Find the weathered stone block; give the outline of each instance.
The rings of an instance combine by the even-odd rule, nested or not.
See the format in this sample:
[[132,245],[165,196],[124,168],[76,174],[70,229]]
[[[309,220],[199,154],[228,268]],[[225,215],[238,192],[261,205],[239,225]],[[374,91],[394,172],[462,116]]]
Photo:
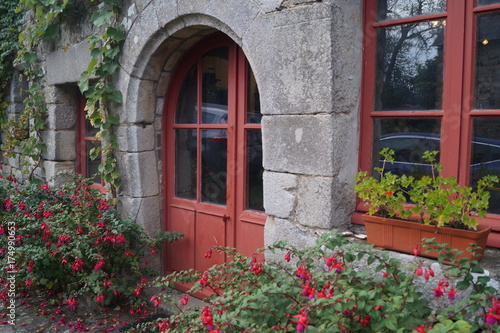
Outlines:
[[142,227],[151,238],[157,233],[155,232],[162,230],[160,212],[161,203],[158,197],[135,198],[129,197],[125,197],[121,199],[120,213],[125,218],[130,217]]
[[298,176],[291,174],[271,172],[265,172],[263,177],[264,189],[264,205],[266,214],[282,218],[288,218],[293,214],[296,203],[296,192],[298,184]]
[[303,116],[265,116],[262,120],[263,146],[264,153],[263,160],[265,170],[315,175],[332,176],[333,172],[333,147],[332,143],[333,135],[332,131],[334,118],[329,115],[307,115]]
[[158,173],[156,169],[157,162],[156,154],[152,151],[148,152],[136,153],[129,153],[124,155],[123,158],[124,163],[122,172],[124,187],[124,194],[131,197],[141,197],[154,196],[159,194],[159,186]]
[[265,244],[272,244],[276,242],[285,241],[289,244],[299,248],[303,248],[315,245],[315,239],[321,235],[315,231],[309,229],[309,230],[287,220],[272,217],[268,217],[264,229],[264,236]]
[[47,146],[47,150],[44,154],[44,158],[48,160],[59,161],[74,161],[76,158],[76,135],[74,131],[59,131],[47,130],[42,133],[43,139]]
[[155,141],[154,133],[154,129],[152,125],[144,125],[146,126],[138,125],[132,125],[127,128],[127,140],[128,144],[127,151],[132,152],[136,152],[149,151],[154,149],[154,139]]
[[56,130],[64,130],[75,129],[76,123],[76,115],[77,111],[76,106],[66,106],[54,104],[48,104],[47,109],[47,125],[49,129]]
[[332,41],[329,32],[332,28],[330,3],[316,3],[310,5],[297,7],[270,14],[257,17],[242,38],[243,46],[255,73],[259,86],[264,114],[297,114],[330,113],[333,108],[333,94]]
[[156,102],[154,90],[154,82],[152,81],[142,80],[131,78],[128,89],[128,97],[126,101],[126,105],[123,109],[125,110],[126,114],[121,117],[122,122],[136,123],[140,123],[144,122],[148,124],[154,121],[156,107],[155,102]]
[[47,68],[46,75],[47,84],[50,85],[70,83],[77,82],[82,72],[86,70],[91,59],[89,47],[89,43],[86,41],[79,42],[81,43],[74,44],[65,49],[52,52],[46,55],[46,64]]
[[346,214],[341,214],[336,210],[344,206],[350,207],[350,214],[354,207],[352,203],[355,198],[347,195],[336,185],[337,181],[335,177],[320,177],[304,176],[300,178],[297,194],[298,199],[297,208],[297,220],[301,225],[313,228],[328,229],[336,228],[348,224],[350,215]]

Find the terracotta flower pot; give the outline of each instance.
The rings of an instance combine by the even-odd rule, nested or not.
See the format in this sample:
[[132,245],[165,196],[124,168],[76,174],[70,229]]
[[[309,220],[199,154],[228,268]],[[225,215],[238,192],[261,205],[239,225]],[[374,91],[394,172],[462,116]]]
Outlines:
[[439,256],[436,250],[426,253],[422,243],[422,238],[434,238],[439,243],[445,243],[452,247],[465,252],[461,257],[471,257],[471,254],[465,250],[473,243],[478,245],[483,249],[476,251],[481,257],[476,257],[477,261],[481,259],[484,253],[488,236],[492,227],[478,225],[478,231],[470,231],[445,227],[437,227],[409,221],[372,216],[364,214],[363,218],[365,225],[368,243],[385,249],[398,251],[411,254],[417,244],[420,255],[436,259]]

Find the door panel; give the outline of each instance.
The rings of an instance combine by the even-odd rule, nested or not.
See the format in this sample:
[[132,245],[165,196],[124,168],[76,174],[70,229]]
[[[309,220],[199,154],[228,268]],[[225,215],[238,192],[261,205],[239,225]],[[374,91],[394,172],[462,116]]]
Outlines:
[[163,161],[166,166],[164,191],[165,195],[166,229],[186,233],[185,239],[168,246],[169,251],[165,268],[167,273],[176,270],[193,268],[202,271],[217,263],[230,259],[214,252],[209,259],[205,255],[212,246],[235,247],[240,253],[251,255],[264,245],[263,230],[266,217],[263,212],[262,179],[262,146],[260,128],[261,117],[257,85],[247,61],[241,49],[226,36],[219,35],[202,41],[182,62],[173,77],[173,84],[167,94],[166,105],[164,145],[167,150]]

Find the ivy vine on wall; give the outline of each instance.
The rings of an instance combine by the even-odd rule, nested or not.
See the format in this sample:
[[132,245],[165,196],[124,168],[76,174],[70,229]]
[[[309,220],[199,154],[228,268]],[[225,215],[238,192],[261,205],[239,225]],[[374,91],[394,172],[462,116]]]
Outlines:
[[[0,120],[4,134],[4,141],[2,147],[5,156],[12,157],[20,156],[23,173],[33,177],[33,172],[39,165],[46,147],[41,134],[45,127],[47,108],[41,83],[44,73],[38,52],[43,42],[57,37],[60,32],[58,17],[72,4],[67,0],[5,0],[0,8],[9,13],[9,22],[24,17],[23,31],[17,30],[11,35],[5,37],[2,30],[0,36],[2,43],[0,62],[0,71],[2,86],[8,86],[8,76],[12,74],[12,61],[22,70],[22,75],[29,85],[25,92],[24,109],[18,116],[7,119],[5,110],[6,106],[5,98],[1,95],[0,111],[3,116]],[[87,101],[85,109],[87,118],[99,130],[96,136],[103,143],[91,152],[91,158],[102,156],[99,171],[110,189],[109,195],[116,198],[116,191],[121,185],[120,175],[118,171],[114,152],[117,148],[117,136],[112,132],[113,125],[119,125],[119,116],[110,112],[110,103],[122,103],[122,93],[111,83],[111,77],[119,67],[118,58],[125,35],[124,29],[118,22],[121,0],[89,0],[98,5],[92,15],[92,22],[101,32],[89,37],[91,60],[86,71],[82,72],[78,85],[81,92],[85,94]],[[9,56],[3,57],[4,38],[9,39]],[[16,43],[12,38],[18,34],[19,38]],[[14,60],[12,55],[17,48],[17,56]],[[8,18],[2,18],[1,24]]]

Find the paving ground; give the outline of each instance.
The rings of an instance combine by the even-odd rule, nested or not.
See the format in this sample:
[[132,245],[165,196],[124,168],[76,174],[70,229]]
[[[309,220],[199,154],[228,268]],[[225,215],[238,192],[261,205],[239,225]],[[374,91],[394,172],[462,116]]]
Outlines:
[[[59,332],[63,333],[76,332],[118,332],[122,331],[125,325],[139,321],[140,317],[138,315],[132,316],[128,313],[117,309],[106,312],[90,305],[81,304],[76,311],[70,311],[66,306],[62,306],[51,304],[51,301],[32,294],[28,297],[17,299],[15,313],[15,321],[9,323],[8,309],[0,305],[0,313],[3,317],[0,320],[0,332],[4,333]],[[156,314],[163,315],[172,310],[172,305],[166,304],[157,309],[152,306],[148,309],[152,317]],[[202,302],[191,297],[189,302],[193,306],[202,306]],[[168,292],[174,293],[179,300],[183,297],[182,293],[173,290]],[[41,313],[40,308],[43,308],[44,314]]]

